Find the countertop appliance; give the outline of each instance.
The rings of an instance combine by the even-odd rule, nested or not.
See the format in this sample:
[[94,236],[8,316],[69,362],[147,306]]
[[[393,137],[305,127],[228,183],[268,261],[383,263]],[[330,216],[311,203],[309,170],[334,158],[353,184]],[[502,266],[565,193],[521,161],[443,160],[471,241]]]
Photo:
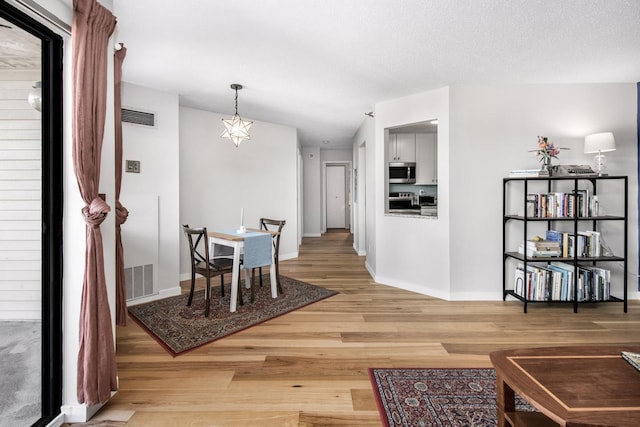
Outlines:
[[389,203],[389,213],[406,213],[420,215],[420,206],[414,204],[415,197],[414,193],[408,192],[390,192],[388,197]]
[[416,162],[389,162],[389,183],[416,183]]
[[437,216],[437,198],[434,196],[426,196],[424,195],[419,197],[420,215],[425,216],[430,216],[434,217]]

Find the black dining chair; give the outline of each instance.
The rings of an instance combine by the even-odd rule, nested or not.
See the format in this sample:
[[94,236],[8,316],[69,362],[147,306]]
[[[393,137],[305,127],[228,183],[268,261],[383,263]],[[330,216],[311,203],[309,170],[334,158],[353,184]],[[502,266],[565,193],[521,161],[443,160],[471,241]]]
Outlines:
[[[211,281],[212,277],[220,276],[220,280],[221,296],[224,297],[224,274],[227,273],[231,274],[233,270],[233,260],[226,257],[210,257],[209,248],[209,240],[206,227],[192,228],[185,224],[183,230],[189,244],[191,264],[191,283],[189,296],[187,306],[191,305],[194,293],[195,285],[195,277],[196,273],[204,276],[206,280],[205,295],[205,317],[209,317],[210,307]],[[240,305],[244,304],[241,292],[241,286],[238,285],[238,297]]]
[[[260,230],[278,232],[273,236],[274,260],[276,275],[277,288],[279,293],[284,294],[282,286],[281,286],[279,270],[279,251],[280,239],[283,227],[285,226],[286,222],[285,220],[280,220],[265,218],[260,218]],[[262,267],[258,267],[259,273],[259,281],[261,287],[262,285]]]

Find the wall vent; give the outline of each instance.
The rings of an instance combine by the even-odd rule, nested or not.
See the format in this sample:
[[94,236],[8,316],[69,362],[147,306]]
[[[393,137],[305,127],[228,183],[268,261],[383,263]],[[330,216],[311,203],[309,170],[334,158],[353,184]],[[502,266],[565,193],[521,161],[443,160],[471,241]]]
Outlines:
[[154,127],[156,126],[156,120],[155,113],[140,111],[131,109],[123,108],[121,109],[122,117],[122,122],[127,123],[145,126]]
[[127,300],[130,300],[151,295],[154,293],[153,286],[153,264],[146,264],[148,265],[137,266],[126,268],[125,267],[126,295]]

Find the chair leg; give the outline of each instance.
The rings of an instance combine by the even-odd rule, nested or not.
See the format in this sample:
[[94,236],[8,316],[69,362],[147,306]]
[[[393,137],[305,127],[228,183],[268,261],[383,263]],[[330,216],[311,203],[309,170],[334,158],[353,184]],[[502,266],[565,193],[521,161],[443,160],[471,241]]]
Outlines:
[[260,287],[264,286],[263,285],[262,272],[262,267],[258,267],[259,271],[259,279]]
[[255,272],[255,268],[251,269],[252,273],[250,291],[250,302],[253,303],[254,301],[254,290]]
[[241,274],[238,274],[237,288],[238,290],[237,297],[237,301],[236,303],[242,306],[244,303],[242,292],[241,279],[240,280]]
[[210,312],[210,308],[211,290],[211,278],[207,276],[206,280],[205,299],[205,317],[208,317]]
[[187,306],[191,306],[192,301],[194,292],[195,284],[195,273],[192,269],[191,279],[191,283],[190,292],[187,304]]
[[277,285],[277,289],[279,293],[284,294],[280,279],[279,266],[279,261],[277,257],[275,259],[276,279]]
[[224,274],[221,274],[220,277],[221,296],[222,297],[226,296],[225,295],[224,284]]

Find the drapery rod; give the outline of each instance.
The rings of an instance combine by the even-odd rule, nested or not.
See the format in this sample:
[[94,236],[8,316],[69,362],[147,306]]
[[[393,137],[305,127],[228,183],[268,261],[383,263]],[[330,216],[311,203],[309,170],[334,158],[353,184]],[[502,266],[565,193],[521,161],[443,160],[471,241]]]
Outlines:
[[58,28],[64,32],[71,37],[71,27],[56,16],[36,3],[32,0],[14,0],[14,1],[38,16],[44,19]]

